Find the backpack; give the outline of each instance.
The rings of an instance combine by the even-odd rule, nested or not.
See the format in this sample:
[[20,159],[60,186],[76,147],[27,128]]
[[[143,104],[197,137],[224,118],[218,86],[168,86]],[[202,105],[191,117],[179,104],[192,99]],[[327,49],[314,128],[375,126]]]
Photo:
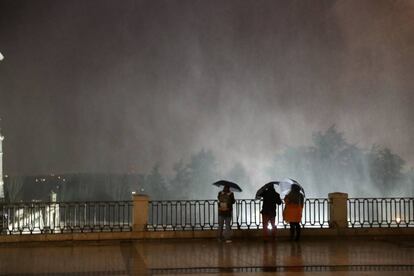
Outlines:
[[230,203],[231,198],[231,196],[230,198],[231,193],[220,192],[219,197],[219,211],[224,212],[230,211],[231,201]]

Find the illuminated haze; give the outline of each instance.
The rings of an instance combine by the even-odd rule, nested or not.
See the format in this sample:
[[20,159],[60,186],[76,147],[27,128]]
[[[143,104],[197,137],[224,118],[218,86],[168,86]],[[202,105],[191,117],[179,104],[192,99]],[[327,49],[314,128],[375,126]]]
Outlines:
[[203,149],[211,149],[216,157],[218,168],[223,175],[238,162],[245,167],[253,186],[258,186],[270,180],[266,170],[275,156],[287,147],[311,144],[312,133],[325,130],[334,123],[349,142],[364,148],[376,144],[387,146],[407,161],[407,168],[414,165],[413,133],[414,103],[414,6],[412,1],[371,0],[363,1],[210,1],[2,1],[0,5],[0,50],[6,58],[0,65],[0,113],[4,135],[5,171],[13,175],[26,174],[84,172],[148,172],[157,161],[166,175],[171,174],[173,163]]

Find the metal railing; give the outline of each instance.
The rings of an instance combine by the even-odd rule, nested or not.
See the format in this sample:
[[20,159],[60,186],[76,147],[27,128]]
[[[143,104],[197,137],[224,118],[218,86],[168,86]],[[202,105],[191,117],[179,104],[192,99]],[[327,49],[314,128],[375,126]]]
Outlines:
[[348,213],[348,227],[356,228],[371,227],[414,227],[414,198],[349,198],[347,203]]
[[[149,201],[149,212],[147,229],[151,231],[204,230],[218,229],[218,216],[217,212],[218,206],[218,200],[177,200],[175,201]],[[233,212],[232,227],[239,229],[259,229],[263,227],[260,211],[262,207],[262,201],[251,199],[241,199],[236,201],[233,207]],[[302,222],[302,226],[308,228],[329,228],[329,199],[306,199],[303,211]],[[278,206],[276,214],[275,223],[278,228],[286,228],[287,224],[283,220],[282,213],[284,206],[283,204]]]
[[3,204],[2,208],[3,218],[3,233],[13,234],[62,233],[87,232],[104,232],[127,231],[132,231],[132,212],[133,206],[132,201],[119,201],[115,202],[37,202],[17,203]]
[[[132,231],[133,201],[114,201],[112,202],[39,202],[17,203],[5,203],[1,205],[2,221],[1,234],[71,233],[78,232],[105,232]],[[153,231],[213,230],[218,228],[218,200],[175,200],[173,201],[149,201],[147,231]],[[356,228],[373,227],[414,227],[414,198],[351,198],[347,200],[348,227]],[[262,201],[251,199],[239,199],[233,207],[232,229],[259,229],[263,227],[260,211],[262,207]],[[325,198],[305,199],[301,225],[306,228],[329,228],[330,216],[329,212],[331,203]],[[275,221],[277,228],[286,228],[289,226],[284,222],[282,212],[284,208],[284,204],[278,206]]]

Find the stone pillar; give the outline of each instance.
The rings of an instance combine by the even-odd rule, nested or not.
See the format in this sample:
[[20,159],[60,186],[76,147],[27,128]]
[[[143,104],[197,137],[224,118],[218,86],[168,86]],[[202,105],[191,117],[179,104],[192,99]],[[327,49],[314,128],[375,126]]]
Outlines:
[[49,225],[52,230],[55,231],[57,230],[57,226],[59,225],[59,204],[57,204],[57,193],[53,191],[51,191],[50,196],[50,220]]
[[333,228],[339,228],[339,229],[348,227],[347,212],[347,204],[348,194],[346,193],[336,192],[334,193],[329,193],[328,195],[330,203],[330,227]]
[[[4,191],[3,172],[3,158],[2,145],[4,138],[5,137],[1,135],[1,127],[0,129],[0,234],[4,233],[5,229],[7,229],[7,226],[5,225],[7,222],[7,221],[4,216],[3,209],[3,205],[5,200],[4,195]],[[0,55],[1,57],[1,53]],[[1,117],[0,119],[1,121]]]
[[0,200],[3,201],[4,199],[4,190],[3,173],[3,156],[2,145],[4,138],[5,137],[1,135],[1,132],[0,134]]
[[147,195],[139,194],[133,194],[133,222],[132,220],[133,226],[133,231],[144,231],[146,230],[146,226],[148,222],[148,212],[149,198]]

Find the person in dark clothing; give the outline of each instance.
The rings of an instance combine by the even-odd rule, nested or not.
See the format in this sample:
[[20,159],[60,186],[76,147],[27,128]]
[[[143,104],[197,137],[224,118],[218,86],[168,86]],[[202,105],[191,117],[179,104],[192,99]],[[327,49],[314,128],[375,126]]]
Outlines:
[[[276,210],[276,206],[282,203],[279,193],[277,193],[272,184],[262,192],[259,196],[263,198],[263,203],[261,212],[262,216],[263,228],[263,232],[264,240],[271,238],[269,237],[275,238],[275,234],[276,228],[275,224]],[[271,225],[271,229],[268,229],[269,222]]]
[[[234,194],[230,190],[230,186],[224,186],[223,190],[218,193],[218,225],[219,223],[218,232],[218,236],[219,240],[223,240],[223,239],[227,242],[231,242],[230,236],[231,234],[232,207],[235,202]],[[226,229],[223,233],[223,229],[224,224],[226,225]]]
[[302,193],[300,193],[300,186],[293,184],[290,192],[286,195],[284,199],[286,207],[285,207],[283,215],[285,221],[289,222],[290,226],[290,239],[292,240],[299,241],[301,232],[300,224],[302,216],[302,211],[304,204],[304,197]]

